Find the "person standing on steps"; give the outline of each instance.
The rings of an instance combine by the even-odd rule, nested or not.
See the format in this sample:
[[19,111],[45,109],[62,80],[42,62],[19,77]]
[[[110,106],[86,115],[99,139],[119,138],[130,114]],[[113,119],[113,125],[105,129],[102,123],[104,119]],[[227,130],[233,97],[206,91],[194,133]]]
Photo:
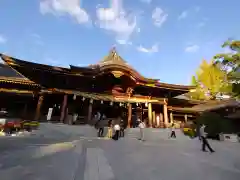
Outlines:
[[202,126],[201,126],[199,131],[202,143],[202,150],[203,152],[207,152],[206,147],[207,145],[207,147],[211,153],[215,152],[212,148],[208,142],[207,138],[206,137],[207,133],[205,131],[205,127],[206,127],[203,123]]
[[139,126],[140,132],[140,136],[139,140],[144,141],[144,133],[145,123],[142,121],[141,121],[138,126]]

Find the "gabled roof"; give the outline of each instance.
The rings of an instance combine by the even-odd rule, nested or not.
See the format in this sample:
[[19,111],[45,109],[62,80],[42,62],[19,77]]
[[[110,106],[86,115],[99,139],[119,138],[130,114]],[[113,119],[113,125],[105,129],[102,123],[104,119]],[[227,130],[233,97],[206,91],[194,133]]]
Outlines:
[[155,83],[159,81],[160,80],[156,79],[147,78],[143,76],[138,72],[131,66],[120,56],[116,50],[116,48],[112,48],[107,56],[104,57],[104,59],[94,65],[89,66],[92,67],[99,67],[102,72],[114,69],[121,71],[124,71],[129,72],[129,73],[132,77],[141,81],[151,83]]
[[234,99],[229,99],[225,100],[216,100],[208,101],[205,103],[200,104],[192,107],[196,111],[202,112],[209,111],[213,111],[219,109],[230,107],[240,107],[240,102]]
[[47,65],[38,63],[31,62],[23,60],[8,56],[4,54],[0,54],[0,56],[4,62],[8,64],[10,67],[15,66],[22,67],[20,66],[27,68],[41,70],[53,72],[60,73],[68,73],[70,69],[61,67]]
[[10,67],[4,64],[1,64],[0,62],[0,77],[4,77],[15,78],[19,78],[28,79],[26,78],[22,75],[17,72]]
[[196,112],[197,113],[213,111],[218,110],[225,108],[236,107],[236,108],[240,108],[240,102],[236,100],[232,99],[227,99],[229,100],[218,100],[202,101],[202,103],[189,108],[175,107],[168,106],[169,110],[172,110],[182,112],[188,112],[192,113]]
[[[135,83],[138,88],[143,86],[146,90],[150,90],[152,88],[170,90],[177,92],[178,91],[177,95],[188,92],[189,90],[195,88],[192,86],[178,85],[159,82],[159,79],[154,79],[146,78],[139,73],[129,65],[127,63],[121,56],[119,56],[115,48],[113,48],[108,55],[101,61],[95,65],[91,65],[87,67],[79,67],[70,65],[70,68],[56,67],[48,65],[40,64],[26,61],[15,58],[2,54],[0,54],[1,57],[10,67],[15,69],[34,81],[34,79],[30,73],[25,71],[31,71],[31,70],[39,72],[48,72],[45,74],[53,74],[63,76],[67,75],[67,77],[76,77],[80,76],[85,78],[94,78],[102,75],[112,73],[115,77],[124,75],[130,77]],[[41,80],[37,80],[38,83]]]
[[16,71],[10,67],[4,64],[1,64],[0,62],[0,82],[15,84],[27,84],[25,85],[29,84],[33,86],[39,86],[39,85],[33,82]]

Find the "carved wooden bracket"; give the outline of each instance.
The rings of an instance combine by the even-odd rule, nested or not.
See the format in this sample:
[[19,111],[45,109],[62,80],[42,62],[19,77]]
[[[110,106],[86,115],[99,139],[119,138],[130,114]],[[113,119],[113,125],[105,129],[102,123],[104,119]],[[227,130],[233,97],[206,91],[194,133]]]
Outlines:
[[134,90],[132,89],[134,88],[128,87],[126,91],[127,96],[130,98],[132,95]]

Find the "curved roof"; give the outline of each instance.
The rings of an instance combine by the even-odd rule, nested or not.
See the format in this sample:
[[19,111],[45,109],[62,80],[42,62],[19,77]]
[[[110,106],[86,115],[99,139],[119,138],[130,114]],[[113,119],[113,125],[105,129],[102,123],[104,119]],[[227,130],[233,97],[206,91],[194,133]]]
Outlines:
[[[146,78],[139,73],[132,67],[117,53],[116,48],[112,48],[107,56],[102,60],[96,64],[95,65],[95,66],[99,66],[101,71],[104,72],[106,72],[114,70],[114,69],[117,70],[125,72],[127,72],[135,78],[141,81],[146,82],[158,82],[158,79],[154,79]],[[94,66],[93,64],[92,66]]]
[[21,60],[2,54],[0,54],[1,58],[11,67],[15,67],[14,68],[19,66],[27,68],[48,71],[52,73],[63,74],[67,75],[92,77],[96,76],[100,76],[107,73],[117,74],[118,73],[128,76],[135,81],[136,85],[147,87],[157,88],[164,89],[171,89],[176,91],[180,91],[183,93],[187,92],[191,89],[194,89],[194,86],[178,85],[159,82],[159,80],[158,79],[154,79],[146,78],[139,73],[133,68],[120,56],[118,54],[115,48],[114,48],[112,49],[111,49],[108,55],[101,61],[93,65],[90,65],[86,67],[79,67],[70,65],[70,70],[69,68],[65,68],[57,67],[41,64],[25,61]]

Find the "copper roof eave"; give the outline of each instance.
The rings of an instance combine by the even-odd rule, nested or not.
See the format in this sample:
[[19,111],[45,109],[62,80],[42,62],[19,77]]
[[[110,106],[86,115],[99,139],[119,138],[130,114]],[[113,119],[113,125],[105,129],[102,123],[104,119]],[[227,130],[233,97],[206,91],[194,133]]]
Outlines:
[[205,103],[206,102],[201,100],[187,99],[182,99],[175,97],[173,97],[172,100],[176,100],[176,101],[185,103],[185,102],[189,103],[193,105],[197,105]]
[[79,74],[84,73],[94,74],[94,75],[98,73],[99,73],[100,69],[99,71],[99,68],[87,67],[80,67],[72,65],[68,65],[70,66],[70,71],[74,73],[81,73]]
[[153,84],[141,83],[138,82],[137,84],[148,87],[156,88],[165,89],[180,91],[188,93],[186,92],[189,92],[192,88],[193,90],[193,86],[176,85],[174,84],[160,83],[159,81],[157,84],[151,83]]
[[168,110],[171,111],[181,112],[186,113],[199,113],[202,112],[195,109],[191,108],[179,107],[168,106]]
[[1,59],[9,66],[12,67],[17,66],[21,67],[32,66],[32,69],[42,70],[49,71],[57,73],[62,73],[69,74],[69,72],[70,72],[68,68],[59,67],[55,66],[46,65],[32,62],[30,62],[22,60],[12,57],[8,56],[4,54],[0,54]]
[[240,107],[240,102],[239,102],[235,100],[213,100],[215,101],[210,101],[191,107],[196,111],[203,112],[212,111],[224,108],[231,107]]
[[5,82],[14,83],[19,84],[17,83],[22,84],[28,84],[34,86],[39,86],[40,88],[40,85],[33,82],[34,81],[29,80],[26,78],[18,78],[4,77],[0,77],[0,82]]
[[34,94],[34,91],[26,90],[12,89],[0,88],[0,92],[10,93],[23,94]]

